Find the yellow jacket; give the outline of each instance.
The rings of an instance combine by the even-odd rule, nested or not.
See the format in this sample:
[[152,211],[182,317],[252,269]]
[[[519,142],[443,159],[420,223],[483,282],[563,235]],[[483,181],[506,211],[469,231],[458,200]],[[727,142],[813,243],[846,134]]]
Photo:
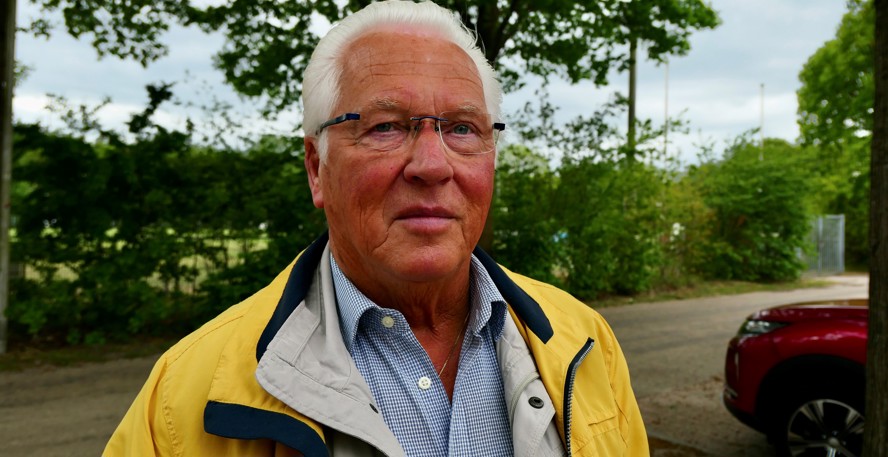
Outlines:
[[[106,447],[103,456],[315,456],[404,455],[402,450],[376,410],[372,396],[347,352],[339,332],[325,235],[310,246],[268,286],[216,317],[169,349],[157,362],[148,379]],[[474,251],[509,304],[510,317],[497,347],[512,428],[516,456],[556,455],[615,456],[647,456],[649,452],[644,426],[630,383],[627,365],[612,330],[599,314],[561,289],[504,270],[481,250]]]

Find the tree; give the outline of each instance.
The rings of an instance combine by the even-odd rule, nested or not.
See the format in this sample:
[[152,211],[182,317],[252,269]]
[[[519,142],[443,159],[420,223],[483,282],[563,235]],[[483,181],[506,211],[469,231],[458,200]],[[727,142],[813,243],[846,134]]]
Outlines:
[[888,421],[888,0],[875,0],[875,17],[874,70],[875,80],[872,128],[873,133],[871,154],[870,241],[871,250],[869,326],[868,332],[866,412],[868,425],[865,430],[863,454],[870,456],[883,455],[888,447],[888,429],[884,426]]
[[843,158],[841,154],[848,144],[862,139],[869,140],[872,131],[873,83],[873,35],[874,13],[872,0],[849,0],[849,10],[844,16],[834,38],[826,43],[809,58],[799,75],[802,85],[798,92],[798,110],[801,139],[803,143],[823,147],[824,158],[832,157],[830,165]]
[[[257,0],[230,0],[214,6],[198,6],[196,2],[172,0],[101,0],[86,2],[75,0],[34,0],[46,10],[62,10],[67,31],[74,36],[92,35],[92,43],[101,56],[109,54],[124,58],[133,58],[146,65],[168,52],[160,37],[173,20],[185,25],[196,25],[207,31],[221,31],[226,37],[226,43],[216,55],[216,63],[230,85],[241,94],[265,100],[264,113],[271,114],[299,104],[302,74],[319,37],[315,34],[316,26],[335,21],[369,4],[370,0],[350,0],[341,6],[333,0],[297,1]],[[547,79],[554,75],[574,83],[590,79],[599,85],[606,85],[608,70],[628,68],[630,57],[622,48],[630,43],[649,43],[648,55],[655,60],[671,54],[685,54],[689,48],[688,36],[694,29],[713,26],[717,20],[714,12],[700,0],[601,0],[594,2],[515,0],[478,1],[456,0],[438,0],[440,4],[457,12],[465,25],[475,32],[488,61],[498,70],[507,91],[522,86],[522,74],[537,75]],[[479,244],[489,250],[493,247],[492,211]],[[45,21],[29,28],[46,34]]]
[[6,352],[7,334],[7,322],[5,314],[8,300],[8,286],[10,266],[9,251],[10,242],[9,237],[9,231],[11,219],[10,204],[12,150],[12,102],[13,90],[16,79],[24,74],[16,71],[14,58],[16,21],[16,0],[4,0],[0,6],[2,10],[2,22],[0,22],[0,48],[2,67],[0,71],[0,355]]
[[[228,0],[214,6],[199,6],[198,2],[171,0],[101,0],[86,2],[74,0],[35,0],[45,11],[62,11],[66,30],[75,37],[90,36],[100,56],[109,55],[134,59],[146,65],[168,52],[161,36],[173,21],[186,25],[196,25],[207,31],[221,31],[228,40],[216,56],[217,65],[233,88],[244,95],[265,98],[268,113],[279,111],[298,103],[301,91],[301,75],[319,38],[314,31],[370,3],[366,0],[350,0],[344,4],[331,0],[299,1],[253,0]],[[688,37],[694,29],[715,26],[716,14],[701,0],[600,0],[595,2],[512,0],[483,1],[439,0],[441,5],[457,11],[465,25],[476,33],[488,60],[498,69],[508,90],[522,85],[522,75],[559,76],[573,83],[590,79],[603,86],[610,69],[628,69],[629,55],[624,48],[633,40],[649,44],[648,57],[658,60],[667,55],[687,53],[689,46]],[[46,23],[29,28],[46,33]]]
[[809,58],[799,75],[802,85],[798,92],[800,137],[802,144],[816,151],[813,162],[820,195],[819,209],[820,213],[846,214],[846,260],[849,265],[866,267],[869,258],[868,231],[868,211],[870,144],[872,136],[873,78],[873,36],[874,12],[872,0],[851,0],[834,39],[827,42]]
[[[685,55],[689,50],[688,36],[692,30],[711,29],[719,25],[720,21],[715,11],[700,2],[680,0],[647,0],[618,3],[617,22],[620,27],[614,31],[618,42],[627,42],[629,47],[628,58],[620,64],[619,71],[629,71],[629,93],[627,146],[630,151],[634,151],[636,144],[636,118],[635,114],[636,94],[637,49],[640,42],[648,45],[648,58],[662,63],[664,57],[670,55]],[[683,17],[687,22],[684,27],[679,29],[674,35],[662,34],[660,29],[661,24],[670,22]],[[657,37],[653,41],[649,37]]]
[[[171,22],[198,26],[207,31],[221,31],[228,41],[216,55],[216,63],[230,85],[239,93],[265,101],[264,113],[271,114],[298,105],[301,93],[301,75],[319,38],[315,30],[369,4],[370,0],[350,0],[343,5],[333,0],[297,1],[255,0],[229,0],[217,5],[199,6],[197,2],[173,0],[99,0],[87,2],[76,0],[33,0],[46,11],[62,11],[67,31],[75,37],[92,35],[92,44],[100,54],[134,59],[145,65],[164,55],[168,48],[160,39]],[[594,2],[515,0],[478,1],[456,0],[438,0],[440,4],[456,11],[465,25],[475,32],[488,61],[498,70],[507,91],[522,85],[522,75],[559,76],[573,83],[590,79],[599,85],[606,85],[608,72],[613,68],[627,69],[631,58],[623,48],[630,43],[649,43],[648,54],[653,60],[672,54],[685,54],[689,48],[688,36],[693,30],[714,25],[717,20],[714,12],[701,0],[601,0]],[[489,218],[479,244],[489,250],[494,246],[492,222]],[[46,34],[48,27],[44,19],[27,28]]]

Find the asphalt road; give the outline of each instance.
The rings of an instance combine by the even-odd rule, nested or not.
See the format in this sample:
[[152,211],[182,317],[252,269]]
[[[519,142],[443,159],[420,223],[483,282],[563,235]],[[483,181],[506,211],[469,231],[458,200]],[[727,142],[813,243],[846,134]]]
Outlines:
[[[721,403],[723,359],[726,344],[746,315],[762,307],[818,298],[866,297],[868,283],[865,277],[840,277],[833,287],[785,292],[761,293],[634,305],[601,309],[620,340],[629,363],[634,388],[652,441],[664,445],[655,449],[654,457],[741,456],[752,457],[773,456],[773,452],[761,435],[744,427],[727,413]],[[17,372],[0,372],[0,455],[7,457],[30,456],[52,457],[97,456],[147,376],[156,357],[149,357],[64,368],[40,368]]]
[[688,450],[671,452],[669,456],[772,457],[776,454],[763,435],[746,427],[731,416],[723,406],[721,398],[723,383],[724,358],[727,344],[746,316],[760,308],[802,301],[844,298],[864,298],[868,296],[868,278],[864,276],[840,276],[829,279],[835,282],[831,287],[778,292],[764,292],[644,304],[601,309],[620,341],[628,362],[633,386],[650,436],[686,446]]

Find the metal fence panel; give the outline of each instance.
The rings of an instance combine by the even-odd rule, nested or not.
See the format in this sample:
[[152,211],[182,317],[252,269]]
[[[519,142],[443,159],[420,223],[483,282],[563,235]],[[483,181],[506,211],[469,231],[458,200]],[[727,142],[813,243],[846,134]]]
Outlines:
[[824,275],[838,274],[844,272],[844,239],[845,219],[844,215],[826,215],[818,217],[812,221],[811,242],[814,248],[813,252],[806,258],[809,274]]

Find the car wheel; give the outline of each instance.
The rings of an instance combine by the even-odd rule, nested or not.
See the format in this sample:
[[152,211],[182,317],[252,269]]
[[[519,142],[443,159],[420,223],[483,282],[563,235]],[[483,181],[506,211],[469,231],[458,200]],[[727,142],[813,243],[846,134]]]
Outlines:
[[775,436],[778,449],[782,455],[796,457],[858,457],[862,456],[864,424],[862,402],[853,401],[848,399],[836,399],[834,395],[816,395],[792,402],[792,406],[785,409],[776,425]]

